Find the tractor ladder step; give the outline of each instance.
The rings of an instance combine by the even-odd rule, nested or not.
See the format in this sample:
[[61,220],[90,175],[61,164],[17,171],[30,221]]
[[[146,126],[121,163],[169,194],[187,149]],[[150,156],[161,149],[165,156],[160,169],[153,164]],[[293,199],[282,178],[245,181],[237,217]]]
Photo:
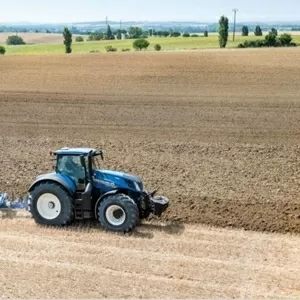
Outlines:
[[75,218],[78,219],[83,220],[84,218],[83,202],[82,199],[76,199],[75,202]]

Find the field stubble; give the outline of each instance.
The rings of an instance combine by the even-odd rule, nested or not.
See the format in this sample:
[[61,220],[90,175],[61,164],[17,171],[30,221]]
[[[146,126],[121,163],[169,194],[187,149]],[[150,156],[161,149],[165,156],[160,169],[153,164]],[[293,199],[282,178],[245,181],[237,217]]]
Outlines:
[[2,298],[82,298],[86,299],[107,298],[197,298],[201,297],[210,298],[225,297],[232,298],[275,299],[282,298],[292,299],[298,297],[300,288],[299,281],[299,237],[294,237],[209,228],[192,225],[165,225],[155,222],[145,224],[129,236],[105,233],[95,224],[77,225],[63,229],[43,228],[26,219],[0,220],[1,229],[0,236],[0,273],[1,285],[0,290]]
[[89,55],[10,57],[1,57],[0,112],[0,156],[4,175],[0,179],[1,190],[25,194],[30,184],[38,174],[51,170],[49,149],[65,146],[89,146],[102,148],[105,152],[104,168],[123,170],[140,175],[145,181],[147,188],[161,187],[161,192],[170,198],[171,204],[164,220],[191,223],[198,223],[260,231],[300,233],[299,168],[299,130],[300,108],[299,100],[300,52],[296,49],[183,52],[171,53],[130,53]]

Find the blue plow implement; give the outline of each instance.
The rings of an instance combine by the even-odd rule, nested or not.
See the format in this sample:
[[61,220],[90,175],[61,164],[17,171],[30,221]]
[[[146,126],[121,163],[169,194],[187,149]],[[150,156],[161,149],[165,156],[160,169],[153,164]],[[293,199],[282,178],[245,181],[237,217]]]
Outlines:
[[28,203],[27,199],[23,200],[24,199],[20,198],[16,200],[10,200],[8,194],[6,193],[1,193],[0,191],[0,209],[21,209],[28,210]]

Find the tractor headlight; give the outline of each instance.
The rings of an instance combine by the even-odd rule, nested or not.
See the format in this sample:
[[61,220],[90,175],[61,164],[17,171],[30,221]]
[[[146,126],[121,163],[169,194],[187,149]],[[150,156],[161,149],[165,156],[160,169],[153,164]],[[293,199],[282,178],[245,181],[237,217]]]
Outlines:
[[137,182],[134,181],[134,183],[136,190],[140,192],[141,190],[141,189]]

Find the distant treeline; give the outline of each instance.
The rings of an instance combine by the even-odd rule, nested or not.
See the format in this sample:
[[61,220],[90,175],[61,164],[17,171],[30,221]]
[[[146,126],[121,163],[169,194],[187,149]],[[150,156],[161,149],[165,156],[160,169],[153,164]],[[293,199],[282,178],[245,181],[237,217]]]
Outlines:
[[[178,32],[182,34],[185,33],[203,33],[207,31],[213,33],[218,31],[218,23],[211,23],[207,24],[201,23],[170,22],[156,23],[148,23],[142,24],[133,22],[120,24],[116,22],[110,22],[109,24],[114,32],[119,29],[128,32],[130,27],[140,27],[143,31],[166,32]],[[65,24],[29,25],[0,25],[0,32],[9,32],[24,33],[28,32],[51,33],[62,33],[65,27],[69,27],[73,34],[88,35],[95,32],[106,32],[106,23],[100,22],[93,22],[89,23],[81,23],[71,26]],[[300,25],[296,24],[259,24],[263,32],[264,31],[268,31],[273,27],[283,31],[300,31]],[[236,30],[241,33],[243,26],[247,26],[252,33],[258,24],[248,24],[238,23],[236,26]],[[233,28],[233,24],[229,24],[229,29],[231,32]]]
[[[141,27],[133,26],[126,30],[118,29],[114,32],[108,24],[107,30],[103,32],[101,30],[94,32],[88,32],[88,41],[106,40],[123,39],[138,39],[143,38],[145,39],[149,37],[181,37],[179,36],[186,37],[200,37],[199,34],[191,34],[187,32],[182,33],[178,31],[168,30],[162,31],[158,31],[151,29],[147,30],[143,30]],[[208,32],[206,30],[201,36],[208,37]]]

